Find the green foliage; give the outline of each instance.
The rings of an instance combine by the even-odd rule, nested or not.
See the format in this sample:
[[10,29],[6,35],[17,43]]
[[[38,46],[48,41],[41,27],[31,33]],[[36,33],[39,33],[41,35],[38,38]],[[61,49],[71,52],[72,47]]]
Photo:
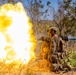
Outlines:
[[44,5],[41,5],[41,8],[44,8]]
[[47,4],[47,6],[52,2],[48,1]]
[[75,67],[76,65],[76,51],[74,51],[69,54],[67,63],[72,67]]
[[76,24],[76,19],[75,15],[76,17],[75,13],[76,15],[75,10],[75,4],[76,2],[75,2],[71,0],[64,0],[63,2],[59,2],[58,5],[59,6],[58,10],[54,16],[53,20],[55,23],[55,24],[59,29],[60,34],[65,35],[72,34],[70,35],[75,35],[76,29],[75,30]]

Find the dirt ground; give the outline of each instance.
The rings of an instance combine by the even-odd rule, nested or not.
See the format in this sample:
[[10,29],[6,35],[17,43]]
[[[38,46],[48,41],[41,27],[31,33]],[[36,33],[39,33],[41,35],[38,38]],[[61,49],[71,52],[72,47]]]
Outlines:
[[63,73],[57,74],[52,72],[50,73],[37,73],[34,75],[76,75],[76,72],[71,72],[73,71],[67,73]]
[[30,62],[28,66],[24,66],[24,65],[17,69],[18,70],[14,69],[11,69],[14,67],[9,67],[8,65],[7,69],[5,66],[7,65],[4,65],[4,68],[0,68],[0,75],[76,75],[76,68],[72,69],[73,70],[65,73],[61,72],[58,74],[51,71],[49,69],[47,66],[47,64],[48,64],[46,60],[43,61],[39,60],[41,61],[34,62],[31,64]]
[[71,72],[57,74],[52,72],[38,72],[27,74],[26,72],[22,73],[13,73],[15,72],[11,73],[0,73],[0,75],[76,75],[76,72],[72,71],[69,71]]

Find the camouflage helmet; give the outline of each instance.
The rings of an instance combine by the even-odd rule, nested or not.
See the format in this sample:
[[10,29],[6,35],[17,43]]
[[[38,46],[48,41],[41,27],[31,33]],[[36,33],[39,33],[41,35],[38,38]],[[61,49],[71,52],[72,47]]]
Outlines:
[[51,27],[51,29],[50,27],[48,31],[51,32],[49,31],[54,30],[56,33],[58,30],[58,28],[56,27]]

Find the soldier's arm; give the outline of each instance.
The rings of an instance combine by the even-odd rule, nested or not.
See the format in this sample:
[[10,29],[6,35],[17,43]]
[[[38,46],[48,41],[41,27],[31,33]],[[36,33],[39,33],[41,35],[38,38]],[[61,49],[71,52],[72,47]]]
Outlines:
[[41,36],[43,37],[39,38],[39,40],[49,42],[50,40],[50,38],[48,37]]
[[51,42],[52,43],[51,48],[53,55],[56,51],[56,39],[54,37]]

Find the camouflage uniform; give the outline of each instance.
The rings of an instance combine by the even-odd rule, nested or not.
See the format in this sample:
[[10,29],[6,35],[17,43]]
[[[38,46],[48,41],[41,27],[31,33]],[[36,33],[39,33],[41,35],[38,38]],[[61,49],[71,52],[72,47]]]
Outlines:
[[[64,71],[65,68],[66,70],[69,69],[70,71],[70,68],[67,64],[67,63],[63,61],[63,60],[66,55],[66,51],[64,49],[64,44],[65,44],[63,40],[58,36],[56,34],[54,35],[49,38],[45,37],[47,38],[43,37],[42,40],[45,42],[42,43],[40,55],[41,59],[45,59],[49,61],[50,61],[52,69],[51,70],[55,72],[58,71]],[[50,32],[50,31],[49,30],[49,32]]]
[[40,58],[43,59],[49,60],[49,59],[50,55],[49,57],[50,53],[50,49],[49,51],[50,47],[50,43],[51,39],[47,37],[41,37],[41,40],[43,40],[41,47]]
[[66,52],[64,48],[65,43],[62,39],[62,38],[56,35],[56,34],[51,37],[50,48],[51,53],[50,54],[50,62],[51,62],[53,67],[52,71],[56,71],[54,72],[58,71],[56,72],[60,71],[71,70],[71,69],[64,60],[63,62],[64,57],[65,59],[66,53]]
[[50,47],[51,52],[50,57],[50,62],[51,62],[53,67],[52,71],[58,71],[62,63],[62,59],[61,61],[62,55],[62,51],[63,49],[62,48],[64,47],[60,46],[60,42],[61,42],[59,38],[57,37],[59,36],[54,36],[51,38]]

